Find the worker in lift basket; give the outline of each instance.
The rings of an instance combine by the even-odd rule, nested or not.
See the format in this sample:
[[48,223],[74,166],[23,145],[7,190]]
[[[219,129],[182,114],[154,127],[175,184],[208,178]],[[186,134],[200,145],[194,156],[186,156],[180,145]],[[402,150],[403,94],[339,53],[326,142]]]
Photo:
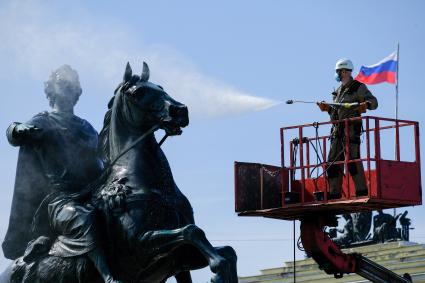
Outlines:
[[[342,84],[332,94],[334,103],[360,103],[356,106],[347,108],[343,107],[335,108],[324,102],[317,103],[321,111],[328,112],[332,121],[349,118],[358,117],[368,109],[373,110],[378,107],[378,101],[371,93],[363,83],[353,79],[352,75],[353,67],[351,60],[345,59],[341,59],[337,61],[335,68],[335,79]],[[329,199],[336,199],[341,198],[341,189],[344,171],[344,164],[332,164],[335,162],[345,160],[345,138],[344,123],[333,124],[331,135],[331,143],[328,158],[328,164],[327,173],[330,190]],[[362,120],[349,121],[349,159],[356,159],[360,158],[360,139],[362,128]],[[356,192],[356,196],[365,196],[368,194],[362,161],[348,164],[349,172],[354,181]]]

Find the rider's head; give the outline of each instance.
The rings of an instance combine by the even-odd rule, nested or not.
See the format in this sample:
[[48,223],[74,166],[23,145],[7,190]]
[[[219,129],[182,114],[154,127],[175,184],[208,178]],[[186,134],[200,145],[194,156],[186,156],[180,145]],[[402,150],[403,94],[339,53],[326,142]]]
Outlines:
[[78,100],[82,92],[79,80],[78,73],[74,70],[68,65],[63,65],[56,70],[52,72],[48,80],[44,83],[45,87],[45,92],[48,99],[51,107],[58,103],[64,104],[68,104],[74,106]]
[[342,82],[344,83],[351,79],[352,73],[352,71],[354,68],[352,61],[348,59],[340,59],[336,62],[335,69],[335,73],[336,71],[335,78],[338,82]]

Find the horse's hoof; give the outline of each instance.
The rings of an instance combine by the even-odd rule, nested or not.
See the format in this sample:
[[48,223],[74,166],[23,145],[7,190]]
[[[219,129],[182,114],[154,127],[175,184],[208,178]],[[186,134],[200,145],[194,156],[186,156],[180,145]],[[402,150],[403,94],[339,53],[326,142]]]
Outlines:
[[225,272],[231,269],[230,268],[228,261],[224,258],[220,256],[217,257],[210,261],[210,268],[213,273],[222,273],[223,271]]
[[216,274],[212,278],[211,282],[216,283],[230,283],[231,269],[230,263],[224,258],[220,256],[217,257],[210,262],[210,267],[211,271]]

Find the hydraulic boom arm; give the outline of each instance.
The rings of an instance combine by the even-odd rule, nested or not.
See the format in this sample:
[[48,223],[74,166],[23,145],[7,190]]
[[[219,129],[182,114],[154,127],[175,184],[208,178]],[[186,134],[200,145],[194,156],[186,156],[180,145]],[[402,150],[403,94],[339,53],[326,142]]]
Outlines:
[[308,217],[301,219],[301,240],[307,255],[311,256],[319,265],[319,267],[329,274],[333,274],[337,278],[342,278],[344,273],[355,273],[373,282],[380,283],[407,283],[411,282],[407,273],[403,277],[368,259],[359,254],[344,254],[341,250],[324,231],[324,226],[336,226],[336,220],[335,216],[321,215],[322,216]]
[[408,274],[405,274],[403,277],[368,259],[360,255],[356,255],[357,267],[356,273],[365,278],[373,282],[380,283],[408,283],[412,282],[410,279]]

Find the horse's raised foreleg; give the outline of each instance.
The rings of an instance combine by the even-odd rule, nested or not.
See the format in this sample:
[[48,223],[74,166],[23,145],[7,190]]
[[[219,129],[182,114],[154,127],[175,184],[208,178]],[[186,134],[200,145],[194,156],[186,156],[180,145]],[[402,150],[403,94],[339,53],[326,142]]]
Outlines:
[[[182,245],[189,244],[197,249],[207,261],[211,271],[216,274],[213,279],[213,283],[237,283],[237,275],[235,266],[236,258],[232,259],[225,257],[223,252],[218,253],[218,250],[212,246],[208,240],[207,240],[203,231],[195,225],[191,224],[182,228],[171,230],[148,231],[139,238],[141,244],[146,251],[151,251],[152,256],[170,253]],[[229,255],[229,249],[226,249],[227,253]]]
[[[188,247],[183,245],[175,254],[175,258],[182,263],[183,263],[186,268],[189,267],[190,270],[194,269],[198,269],[207,266],[207,262],[200,252],[192,246]],[[237,259],[236,253],[234,249],[228,246],[223,247],[214,247],[214,248],[218,254],[227,260],[230,265],[231,273],[237,275],[237,265],[236,267]],[[181,272],[175,276],[177,283],[192,283],[190,272]],[[211,282],[220,282],[218,276],[214,276]],[[191,259],[188,259],[188,255],[191,255]]]

